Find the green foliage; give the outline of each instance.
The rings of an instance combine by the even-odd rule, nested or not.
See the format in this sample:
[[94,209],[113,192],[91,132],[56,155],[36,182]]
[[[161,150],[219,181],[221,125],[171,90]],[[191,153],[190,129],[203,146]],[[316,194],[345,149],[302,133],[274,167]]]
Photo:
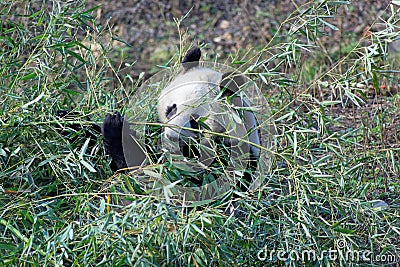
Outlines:
[[[82,136],[82,130],[67,138],[60,134],[77,122],[84,127],[100,123],[107,111],[120,107],[135,91],[139,82],[121,70],[121,56],[113,48],[114,42],[122,42],[107,27],[97,24],[91,13],[97,8],[87,9],[81,1],[12,1],[0,2],[0,266],[291,266],[384,266],[381,262],[353,260],[341,254],[332,260],[324,251],[370,251],[374,257],[381,255],[399,255],[400,240],[399,191],[399,95],[390,93],[399,89],[399,55],[388,53],[388,45],[400,37],[398,5],[388,7],[382,20],[377,18],[363,37],[335,38],[339,28],[335,20],[342,8],[351,7],[350,1],[309,1],[300,6],[276,29],[274,38],[251,58],[235,57],[232,61],[262,85],[274,116],[270,118],[276,126],[276,147],[273,167],[264,185],[253,193],[230,191],[222,198],[201,207],[183,208],[169,204],[142,190],[139,173],[112,175],[108,159],[104,156],[101,140]],[[290,259],[286,253],[284,261],[273,251],[299,252],[312,251],[322,258],[302,261]],[[70,108],[79,114],[72,119],[56,117],[56,111]],[[325,35],[339,41],[330,46],[320,41]],[[148,171],[155,171],[167,165],[154,165]],[[174,167],[167,174],[176,177]],[[261,258],[262,252],[273,257]]]

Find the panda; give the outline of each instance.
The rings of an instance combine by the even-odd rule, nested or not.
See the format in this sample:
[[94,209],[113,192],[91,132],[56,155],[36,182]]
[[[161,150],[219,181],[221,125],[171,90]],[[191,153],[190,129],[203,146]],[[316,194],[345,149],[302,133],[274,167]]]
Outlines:
[[[179,154],[186,158],[201,162],[200,166],[211,166],[217,160],[231,173],[237,173],[237,166],[243,171],[242,175],[246,178],[241,180],[239,188],[246,191],[251,183],[251,172],[257,168],[257,162],[260,155],[260,134],[258,124],[249,100],[243,93],[242,86],[247,85],[244,77],[234,72],[223,73],[200,65],[201,51],[197,46],[189,50],[181,62],[182,70],[168,85],[161,89],[157,102],[157,113],[161,128],[161,137],[162,149],[166,149],[173,154]],[[107,114],[102,127],[103,139],[106,153],[111,157],[111,169],[115,171],[145,164],[150,151],[135,138],[138,134],[126,126],[130,123],[126,121],[120,113]],[[221,151],[228,154],[228,158],[224,157],[218,158]],[[236,159],[240,164],[233,163],[232,158]]]

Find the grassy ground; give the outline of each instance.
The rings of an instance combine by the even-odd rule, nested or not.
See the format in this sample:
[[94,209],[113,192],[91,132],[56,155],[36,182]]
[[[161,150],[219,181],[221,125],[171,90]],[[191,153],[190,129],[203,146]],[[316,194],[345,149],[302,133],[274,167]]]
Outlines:
[[[103,19],[95,20],[106,9],[79,2],[54,1],[0,2],[0,266],[7,266],[259,266],[397,266],[400,255],[400,197],[399,108],[400,58],[397,51],[400,25],[399,7],[378,1],[379,7],[371,4],[363,18],[361,4],[344,1],[289,1],[283,9],[255,3],[247,14],[239,3],[229,5],[240,20],[220,16],[223,4],[196,5],[192,12],[194,17],[200,14],[215,14],[216,21],[196,24],[200,29],[186,25],[193,21],[190,15],[173,23],[170,17],[179,17],[186,15],[177,4],[164,4],[165,26],[175,42],[150,38],[160,49],[149,52],[152,46],[136,42],[131,32],[113,28]],[[206,45],[205,59],[222,61],[246,73],[258,83],[269,103],[272,115],[264,119],[274,122],[276,130],[273,166],[266,176],[267,182],[255,192],[243,193],[233,190],[224,198],[198,208],[188,209],[172,205],[150,194],[143,194],[135,186],[138,175],[113,174],[109,167],[109,158],[105,157],[101,139],[89,139],[79,131],[68,136],[62,134],[73,124],[81,124],[84,130],[101,123],[107,112],[122,108],[135,93],[142,77],[176,63],[180,54],[192,44],[203,41]],[[262,35],[250,32],[247,40],[232,32],[224,36],[226,25],[247,32],[253,26],[257,29],[269,21]],[[148,12],[140,11],[143,19],[158,7],[134,1],[133,7],[148,8]],[[71,109],[78,113],[71,118],[58,118],[57,110]],[[207,30],[214,27],[217,34],[225,37],[208,42]],[[149,19],[143,28],[150,32],[161,23]],[[151,60],[145,63],[141,56],[131,57],[135,49]],[[129,7],[119,12],[139,12]],[[301,260],[295,257],[316,253]],[[270,5],[279,6],[279,2],[271,1]]]

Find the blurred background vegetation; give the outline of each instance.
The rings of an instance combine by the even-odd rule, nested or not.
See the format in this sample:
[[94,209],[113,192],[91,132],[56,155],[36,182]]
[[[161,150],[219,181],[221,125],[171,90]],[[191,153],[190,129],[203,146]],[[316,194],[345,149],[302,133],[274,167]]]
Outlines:
[[[398,1],[288,1],[57,1],[0,1],[0,266],[268,266],[396,266],[390,255],[399,257],[400,237],[399,149],[400,19]],[[161,69],[174,65],[191,45],[202,45],[204,60],[214,60],[237,68],[256,81],[269,102],[272,114],[268,119],[276,126],[274,163],[266,183],[256,192],[238,192],[233,190],[224,198],[199,208],[182,208],[144,193],[135,187],[136,174],[113,174],[109,167],[109,159],[104,154],[101,137],[95,132],[87,136],[84,132],[101,123],[107,112],[123,109],[142,81]],[[340,251],[371,251],[373,256],[386,256],[386,262],[346,258],[343,253],[333,260],[327,256],[305,261],[276,258],[260,259],[259,251],[311,251],[318,253],[332,249]],[[58,116],[58,110],[73,110],[71,116]]]

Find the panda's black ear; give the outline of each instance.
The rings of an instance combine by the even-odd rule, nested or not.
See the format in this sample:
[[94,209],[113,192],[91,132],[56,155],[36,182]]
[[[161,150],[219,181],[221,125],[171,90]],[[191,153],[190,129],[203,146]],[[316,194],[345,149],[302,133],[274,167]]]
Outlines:
[[242,86],[246,84],[246,79],[241,75],[237,73],[233,72],[227,72],[222,75],[221,83],[220,84],[220,88],[223,93],[222,95],[223,97],[232,95],[239,91]]
[[191,68],[196,67],[198,66],[201,55],[201,51],[200,48],[196,47],[193,47],[193,48],[189,50],[181,62],[185,70],[187,70]]

